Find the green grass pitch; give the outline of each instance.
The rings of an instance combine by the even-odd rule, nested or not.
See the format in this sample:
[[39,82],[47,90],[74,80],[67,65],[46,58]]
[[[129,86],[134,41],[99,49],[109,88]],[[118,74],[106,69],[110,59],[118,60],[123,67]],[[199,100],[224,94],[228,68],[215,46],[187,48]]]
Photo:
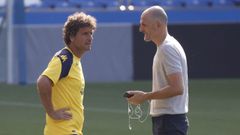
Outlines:
[[[188,115],[190,123],[189,135],[235,135],[239,134],[240,109],[239,105],[240,101],[240,79],[203,79],[201,80],[190,80],[189,84],[190,104],[189,108],[190,110]],[[84,101],[85,107],[85,116],[84,135],[151,135],[151,121],[150,116],[145,123],[139,123],[135,121],[132,122],[133,130],[129,131],[128,126],[127,103],[122,96],[124,92],[129,89],[143,89],[149,91],[151,90],[151,82],[147,81],[139,81],[141,82],[123,83],[87,83],[86,85]],[[0,135],[42,135],[45,119],[45,115],[39,99],[35,85],[28,85],[24,86],[0,84]]]

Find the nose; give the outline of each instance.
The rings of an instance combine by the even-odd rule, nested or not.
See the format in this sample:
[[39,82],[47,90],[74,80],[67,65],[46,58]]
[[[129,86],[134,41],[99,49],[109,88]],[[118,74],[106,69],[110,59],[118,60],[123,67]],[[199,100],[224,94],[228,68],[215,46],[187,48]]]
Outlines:
[[88,39],[88,41],[91,45],[93,40],[93,35],[90,35]]
[[93,39],[93,35],[92,34],[89,36],[89,40],[92,41]]

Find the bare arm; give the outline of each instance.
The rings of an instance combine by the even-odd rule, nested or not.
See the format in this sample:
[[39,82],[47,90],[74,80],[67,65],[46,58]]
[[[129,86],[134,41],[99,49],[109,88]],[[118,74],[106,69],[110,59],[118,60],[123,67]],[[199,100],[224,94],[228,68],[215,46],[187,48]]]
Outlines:
[[166,87],[162,88],[161,92],[159,89],[159,91],[151,92],[146,93],[145,98],[148,99],[163,99],[172,97],[180,95],[184,94],[183,93],[183,88],[181,76],[181,73],[173,73],[175,74],[168,75],[167,80],[168,78],[167,82],[168,80],[168,85]]
[[130,94],[134,94],[135,95],[128,99],[129,102],[133,104],[139,104],[145,101],[145,100],[158,99],[163,99],[170,98],[175,96],[182,95],[183,93],[183,87],[182,82],[181,73],[175,73],[167,76],[168,85],[160,90],[152,92],[134,91],[129,91]]
[[67,110],[68,112],[69,108],[63,108],[55,111],[53,106],[51,97],[52,95],[52,82],[48,77],[44,76],[40,76],[37,81],[37,86],[39,95],[42,103],[45,109],[45,110],[50,117],[56,120],[66,120],[71,119],[72,115],[70,113],[66,112]]

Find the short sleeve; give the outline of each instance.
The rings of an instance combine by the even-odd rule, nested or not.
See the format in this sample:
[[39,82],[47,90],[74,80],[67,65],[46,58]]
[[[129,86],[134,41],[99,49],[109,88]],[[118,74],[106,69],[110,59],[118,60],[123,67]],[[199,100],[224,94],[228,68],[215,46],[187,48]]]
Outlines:
[[181,59],[178,53],[177,54],[177,50],[171,46],[165,46],[163,49],[163,58],[164,56],[163,63],[164,67],[167,75],[174,73],[177,73],[182,71],[181,64],[181,60],[179,59]]
[[49,63],[47,68],[43,71],[42,75],[44,75],[48,77],[53,83],[55,85],[59,79],[60,73],[61,73],[61,69],[62,67],[60,59],[57,57],[55,55]]

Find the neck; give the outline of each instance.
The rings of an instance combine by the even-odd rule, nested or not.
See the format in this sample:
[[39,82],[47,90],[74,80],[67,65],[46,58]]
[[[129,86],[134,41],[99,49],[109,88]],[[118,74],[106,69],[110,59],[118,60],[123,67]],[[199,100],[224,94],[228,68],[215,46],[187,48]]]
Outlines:
[[155,46],[159,46],[163,43],[166,38],[168,33],[167,29],[164,29],[166,30],[160,31],[160,32],[156,38],[156,41],[154,43],[157,45]]
[[158,40],[154,43],[158,46],[159,46],[163,43],[166,38],[168,33],[166,32],[164,32],[160,34],[161,36],[160,37],[162,38],[158,38]]
[[68,48],[71,50],[73,54],[79,58],[81,58],[85,52],[82,51],[71,45],[68,45]]

